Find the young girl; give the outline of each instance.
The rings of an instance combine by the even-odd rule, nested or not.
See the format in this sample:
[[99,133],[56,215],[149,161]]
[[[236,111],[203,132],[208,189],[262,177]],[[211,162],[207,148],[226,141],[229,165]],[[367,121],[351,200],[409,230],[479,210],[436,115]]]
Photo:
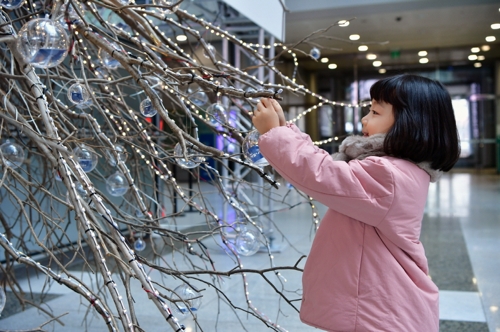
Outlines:
[[460,151],[456,125],[450,96],[440,82],[413,75],[401,75],[377,81],[370,90],[372,102],[369,114],[362,118],[363,136],[352,136],[345,139],[340,147],[340,152],[332,156],[315,146],[308,135],[302,133],[292,124],[286,124],[282,109],[275,100],[261,99],[253,116],[253,123],[262,136],[259,140],[260,151],[274,168],[288,181],[329,208],[323,219],[315,237],[303,274],[303,293],[300,317],[304,323],[329,331],[420,331],[431,332],[439,330],[438,289],[428,276],[428,266],[423,247],[419,239],[423,214],[430,181],[436,181],[442,171],[449,171],[458,159]]

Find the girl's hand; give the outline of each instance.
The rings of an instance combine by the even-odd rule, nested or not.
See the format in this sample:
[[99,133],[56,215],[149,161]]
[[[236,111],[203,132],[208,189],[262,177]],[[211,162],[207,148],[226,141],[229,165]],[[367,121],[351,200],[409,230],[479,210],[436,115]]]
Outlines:
[[[262,135],[266,133],[273,128],[280,126],[280,120],[278,112],[276,111],[274,107],[271,99],[265,98],[261,98],[258,104],[253,116],[252,121],[258,132]],[[281,107],[279,107],[282,113]]]
[[278,115],[279,119],[279,125],[281,126],[285,126],[286,124],[286,120],[281,106],[276,99],[269,99],[274,108],[274,109]]

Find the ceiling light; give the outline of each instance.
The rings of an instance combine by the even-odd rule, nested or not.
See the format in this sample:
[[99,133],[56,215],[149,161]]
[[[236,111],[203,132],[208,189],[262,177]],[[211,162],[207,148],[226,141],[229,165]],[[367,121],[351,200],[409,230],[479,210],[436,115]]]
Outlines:
[[182,42],[182,41],[186,41],[187,40],[187,36],[185,35],[177,35],[176,38],[176,40]]
[[378,72],[381,74],[385,74],[386,73],[386,69],[382,68],[381,69],[380,68]]
[[323,58],[322,57],[320,61],[323,63],[326,63],[330,60],[328,58],[324,57]]
[[419,61],[420,63],[424,64],[429,62],[429,59],[424,57],[422,58],[420,58]]
[[382,62],[380,61],[374,61],[373,64],[374,67],[380,67],[382,64]]
[[368,50],[368,46],[366,45],[360,45],[358,48],[359,51],[366,51]]
[[472,61],[473,61],[477,60],[478,56],[474,54],[472,54],[468,56],[468,59]]
[[493,23],[495,24],[491,24],[491,28],[495,30],[500,29],[500,23]]
[[477,68],[481,67],[483,65],[479,62],[475,62],[477,63],[474,63],[474,67]]
[[492,42],[496,40],[496,37],[494,36],[488,36],[484,39],[488,42]]
[[349,26],[350,22],[347,20],[341,20],[336,23],[341,27],[345,27]]
[[371,54],[367,54],[366,57],[368,60],[375,60],[377,57],[377,55],[370,53]]
[[472,49],[471,47],[471,52],[474,53],[479,53],[480,52],[480,48],[478,47],[473,47]]
[[483,55],[479,55],[477,58],[478,61],[482,61],[485,60],[485,56]]
[[336,69],[337,67],[337,65],[333,63],[332,63],[328,65],[328,68],[331,69]]
[[485,52],[490,50],[490,46],[488,45],[483,45],[482,47],[481,45],[481,50]]
[[419,51],[418,54],[418,56],[422,57],[427,56],[428,52],[426,51]]
[[355,40],[359,40],[360,39],[360,35],[358,34],[353,34],[349,36],[349,39],[355,41]]

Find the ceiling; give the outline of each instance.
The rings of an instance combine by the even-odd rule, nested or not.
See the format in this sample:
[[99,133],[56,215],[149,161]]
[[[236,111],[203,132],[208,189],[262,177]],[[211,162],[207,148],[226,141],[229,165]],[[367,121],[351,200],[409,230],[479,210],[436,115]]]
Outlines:
[[[322,46],[321,55],[329,58],[330,63],[335,62],[340,70],[344,67],[352,68],[354,63],[359,67],[373,67],[372,61],[366,59],[366,53],[375,53],[382,62],[381,68],[393,69],[399,67],[449,65],[473,65],[476,61],[468,60],[472,47],[491,46],[489,51],[481,51],[476,55],[484,55],[484,64],[500,58],[500,30],[491,30],[491,24],[500,22],[500,2],[492,0],[344,0],[315,0],[311,1],[297,0],[286,0],[286,32],[285,41],[288,45],[296,43],[315,31],[328,27],[339,20],[352,19],[347,27],[334,26],[322,35],[327,37],[311,41]],[[309,69],[327,69],[328,63],[316,62],[298,54],[301,65]],[[429,62],[424,65],[419,63],[418,51],[427,50]],[[315,45],[303,43],[298,47],[307,53]],[[350,34],[359,34],[361,38],[356,43],[349,40]],[[369,51],[361,52],[357,49],[360,44],[369,46]],[[489,43],[485,41],[485,36],[495,36],[498,40]]]

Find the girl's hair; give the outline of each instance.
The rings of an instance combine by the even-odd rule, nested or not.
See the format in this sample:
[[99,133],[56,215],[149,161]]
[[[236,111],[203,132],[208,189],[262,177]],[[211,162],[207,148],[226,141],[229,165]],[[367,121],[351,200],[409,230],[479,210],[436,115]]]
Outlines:
[[460,153],[459,140],[455,118],[450,95],[442,84],[437,81],[414,75],[405,74],[383,79],[375,83],[370,90],[372,100],[392,104],[395,122],[387,134],[384,143],[384,152],[388,155],[410,160],[417,163],[426,161],[430,163],[433,169],[445,171],[449,171],[458,160]]

